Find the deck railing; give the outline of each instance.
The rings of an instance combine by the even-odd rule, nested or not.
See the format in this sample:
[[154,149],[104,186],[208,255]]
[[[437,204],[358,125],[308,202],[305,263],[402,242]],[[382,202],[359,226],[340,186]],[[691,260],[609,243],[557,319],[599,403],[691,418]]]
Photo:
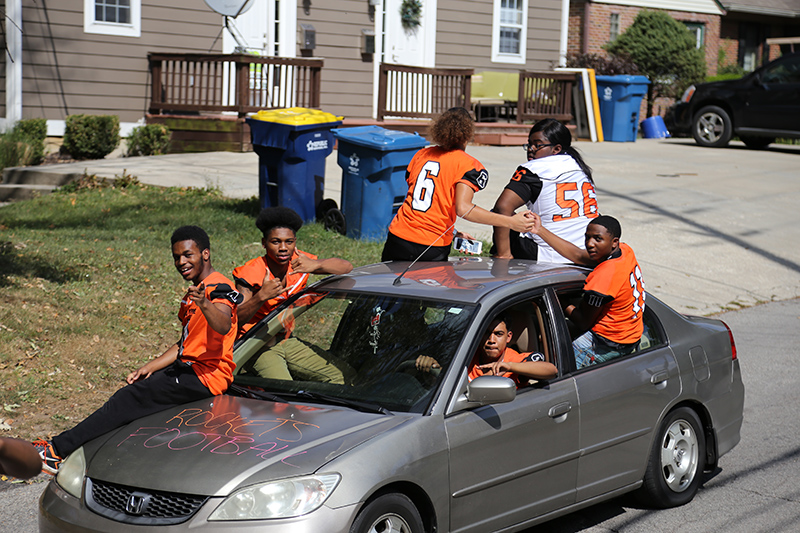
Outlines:
[[573,119],[572,106],[572,88],[576,78],[576,73],[541,71],[520,71],[517,110],[517,122],[536,121],[546,118],[552,118],[567,123]]
[[432,118],[452,107],[464,107],[469,109],[470,101],[472,69],[449,69],[414,67],[381,63],[379,73],[379,84],[377,120],[396,117],[407,118]]
[[154,114],[169,112],[236,112],[240,116],[263,109],[294,107],[320,108],[321,72],[324,60],[319,59],[262,57],[245,54],[183,54],[149,53],[148,58],[151,77],[151,100],[149,111]]

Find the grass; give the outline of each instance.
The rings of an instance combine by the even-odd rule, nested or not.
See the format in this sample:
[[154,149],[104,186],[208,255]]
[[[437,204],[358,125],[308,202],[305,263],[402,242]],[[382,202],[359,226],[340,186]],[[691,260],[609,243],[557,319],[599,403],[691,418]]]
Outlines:
[[[229,277],[233,268],[264,252],[254,220],[259,208],[257,199],[239,200],[224,199],[216,189],[187,189],[146,187],[129,175],[115,187],[86,175],[82,181],[54,194],[0,208],[0,407],[0,423],[12,426],[4,435],[28,438],[56,433],[75,424],[102,404],[123,382],[125,375],[178,340],[177,308],[187,285],[172,266],[169,237],[178,225],[198,224],[211,235],[213,267]],[[359,266],[378,261],[383,243],[357,241],[326,231],[319,224],[308,224],[298,234],[299,247],[321,257],[339,256]]]

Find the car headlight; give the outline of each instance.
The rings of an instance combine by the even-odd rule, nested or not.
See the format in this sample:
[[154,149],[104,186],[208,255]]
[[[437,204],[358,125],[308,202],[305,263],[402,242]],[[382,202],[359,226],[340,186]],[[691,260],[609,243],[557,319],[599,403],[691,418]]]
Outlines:
[[86,471],[86,462],[83,448],[81,447],[66,458],[60,465],[56,478],[57,484],[68,493],[77,498],[81,497],[83,482]]
[[686,103],[688,103],[691,99],[696,89],[695,85],[690,85],[684,92],[681,98],[681,102]]
[[259,484],[244,488],[230,495],[214,511],[207,520],[240,520],[290,518],[309,513],[319,508],[331,494],[341,479],[340,474],[324,474],[293,478]]

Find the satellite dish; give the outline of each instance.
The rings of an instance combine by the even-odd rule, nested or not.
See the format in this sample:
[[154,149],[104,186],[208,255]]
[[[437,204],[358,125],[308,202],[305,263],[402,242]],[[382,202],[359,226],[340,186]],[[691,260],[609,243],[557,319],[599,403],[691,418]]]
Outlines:
[[234,18],[247,11],[252,7],[254,0],[204,0],[207,5],[214,11],[224,16]]

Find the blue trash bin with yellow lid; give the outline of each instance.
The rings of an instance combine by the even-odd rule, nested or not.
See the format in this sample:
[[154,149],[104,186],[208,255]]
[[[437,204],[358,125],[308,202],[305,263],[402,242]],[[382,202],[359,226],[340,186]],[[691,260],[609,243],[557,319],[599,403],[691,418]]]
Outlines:
[[259,157],[259,195],[261,207],[282,206],[292,208],[308,223],[316,218],[316,208],[322,200],[324,189],[325,159],[333,151],[334,141],[331,129],[341,124],[342,118],[320,110],[297,107],[263,110],[245,119],[250,128],[253,148]]

